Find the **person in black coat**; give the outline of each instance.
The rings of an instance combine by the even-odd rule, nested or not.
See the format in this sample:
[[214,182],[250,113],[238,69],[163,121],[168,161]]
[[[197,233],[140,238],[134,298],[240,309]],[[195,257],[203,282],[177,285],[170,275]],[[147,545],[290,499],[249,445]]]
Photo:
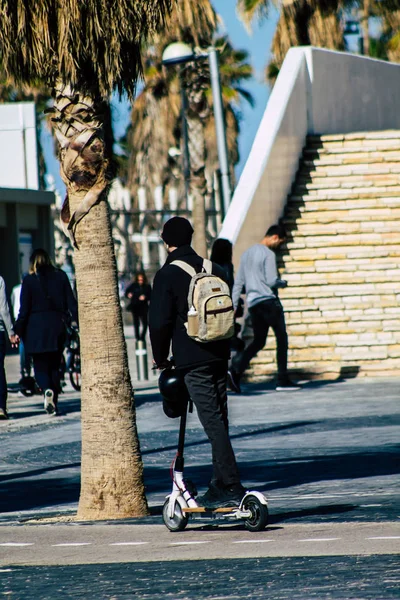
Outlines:
[[58,395],[60,391],[60,369],[66,336],[66,325],[67,321],[78,322],[77,302],[66,274],[53,266],[47,252],[42,249],[36,249],[32,254],[30,260],[30,274],[24,278],[21,291],[21,304],[19,314],[15,326],[15,331],[24,341],[26,352],[32,356],[36,381],[44,394],[44,408],[50,414],[58,414]]
[[[192,227],[188,220],[181,217],[174,217],[165,223],[162,233],[162,238],[167,246],[168,256],[166,263],[157,273],[154,279],[149,318],[150,336],[154,360],[157,368],[164,369],[170,365],[169,356],[171,341],[174,362],[177,369],[181,372],[190,396],[197,410],[198,416],[211,443],[213,463],[213,475],[207,492],[198,499],[199,503],[208,506],[236,505],[240,502],[245,492],[241,483],[238,469],[229,436],[226,386],[227,382],[227,363],[230,353],[230,341],[226,340],[204,343],[198,342],[188,336],[185,325],[188,311],[188,295],[191,276],[178,266],[170,263],[176,260],[184,261],[200,273],[203,266],[203,259],[190,247],[193,231]],[[226,276],[222,268],[213,263],[211,272],[226,281]]]
[[[132,313],[135,336],[136,340],[143,340],[144,342],[148,326],[148,309],[151,296],[151,287],[148,283],[145,273],[141,272],[136,275],[135,280],[126,289],[125,295],[130,301],[126,309]],[[140,332],[140,324],[142,328]]]
[[[233,252],[233,248],[232,243],[228,240],[223,238],[219,238],[214,241],[212,248],[210,259],[224,269],[231,294],[234,284],[234,268],[232,260]],[[235,322],[235,334],[231,339],[230,345],[232,351],[242,351],[245,345],[243,341],[239,336],[241,329],[239,323]],[[240,299],[235,315],[236,319],[243,316],[243,300]],[[228,376],[228,384],[229,382],[229,374]]]
[[219,238],[214,241],[211,252],[210,260],[218,265],[222,267],[226,274],[226,278],[229,288],[231,292],[234,284],[234,268],[232,260],[232,256],[233,252],[232,243],[228,240],[223,238]]

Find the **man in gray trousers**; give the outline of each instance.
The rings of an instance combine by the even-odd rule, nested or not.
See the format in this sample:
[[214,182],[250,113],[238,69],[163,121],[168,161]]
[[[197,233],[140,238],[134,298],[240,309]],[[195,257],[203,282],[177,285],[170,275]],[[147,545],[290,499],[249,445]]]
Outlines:
[[246,300],[252,323],[254,337],[251,343],[241,352],[236,354],[232,360],[232,366],[228,373],[230,388],[240,394],[240,378],[252,359],[265,345],[270,326],[275,333],[277,345],[277,359],[278,375],[276,391],[295,390],[300,388],[289,379],[287,370],[288,340],[283,308],[278,296],[278,289],[286,287],[287,282],[279,278],[277,269],[275,252],[284,242],[287,234],[281,225],[274,225],[269,228],[261,242],[250,247],[242,256],[232,292],[233,303],[236,310],[243,287],[246,293]]

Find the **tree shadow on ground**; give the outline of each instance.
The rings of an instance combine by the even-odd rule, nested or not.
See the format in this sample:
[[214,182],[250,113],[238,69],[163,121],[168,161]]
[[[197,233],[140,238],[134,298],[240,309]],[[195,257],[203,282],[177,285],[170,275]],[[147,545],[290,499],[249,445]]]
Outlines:
[[44,478],[33,480],[26,480],[23,473],[20,481],[9,482],[0,484],[0,513],[15,512],[46,508],[59,505],[77,502],[79,498],[80,482],[80,478],[79,474],[71,477],[49,478]]
[[[308,425],[317,423],[317,421],[300,421],[298,422],[283,424],[279,424],[267,427],[249,430],[238,433],[230,433],[230,438],[231,440],[255,436],[265,434],[270,434],[287,430],[304,427]],[[142,451],[142,455],[156,454],[167,451],[176,450],[177,444],[166,446],[164,446]],[[208,445],[209,443],[207,438],[203,437],[202,439],[194,441],[185,441],[185,448],[188,448],[203,445]],[[178,441],[178,432],[177,430],[176,437]]]
[[[264,492],[276,490],[283,490],[320,482],[340,480],[365,479],[387,476],[399,474],[398,446],[393,446],[384,450],[342,453],[330,455],[303,455],[299,452],[297,457],[277,459],[273,461],[255,461],[239,462],[239,469],[241,473],[243,483],[251,482],[251,488]],[[146,485],[149,493],[159,492],[164,489],[168,489],[168,471],[167,464],[165,470],[158,467],[145,466],[145,475]],[[211,465],[190,465],[190,458],[187,458],[187,476],[194,481],[196,485],[201,484],[205,486],[211,475]]]
[[[264,492],[287,489],[325,481],[363,479],[399,474],[398,445],[380,451],[349,452],[325,456],[301,455],[269,461],[250,461],[238,463],[244,484],[251,481],[251,488]],[[0,482],[0,512],[4,513],[30,510],[77,502],[79,498],[80,478],[79,471],[77,475],[31,479],[47,472],[80,467],[78,462],[29,471],[25,473],[4,476]],[[163,467],[145,465],[144,475],[147,494],[167,493],[171,486],[167,464]],[[307,507],[294,511],[279,512],[275,517],[276,521],[293,517],[309,516],[315,513],[328,515],[332,513],[346,512],[352,510],[352,505],[333,502],[326,506]],[[205,486],[211,475],[211,465],[190,465],[189,457],[187,473],[194,482]]]
[[[11,409],[10,414],[10,420],[18,420],[32,416],[45,415],[45,412],[43,407],[43,403],[39,401],[28,407],[29,410],[25,410],[21,412],[15,410],[15,406]],[[65,399],[61,396],[59,399],[59,410],[60,416],[63,416],[76,413],[80,413],[81,407],[80,398],[65,398]]]

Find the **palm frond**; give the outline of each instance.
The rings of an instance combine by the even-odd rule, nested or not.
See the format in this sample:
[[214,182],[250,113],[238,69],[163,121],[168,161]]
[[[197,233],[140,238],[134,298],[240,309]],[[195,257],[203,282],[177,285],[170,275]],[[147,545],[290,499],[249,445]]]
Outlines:
[[251,24],[256,20],[261,21],[268,16],[269,9],[271,4],[271,0],[238,0],[237,5],[237,11],[240,18],[248,29],[251,30]]
[[130,0],[67,0],[0,0],[0,62],[7,76],[12,78],[16,84],[24,83],[30,85],[39,78],[53,88],[59,79],[79,90],[95,96],[107,97],[115,89],[121,93],[125,91],[132,96],[141,67],[140,51],[143,40],[156,32],[164,22],[173,0],[144,0],[139,2]]
[[[325,48],[340,49],[344,47],[343,35],[338,14],[339,0],[285,0],[282,5],[278,22],[272,43],[273,64],[279,70],[288,51],[292,46],[312,45]],[[267,77],[272,81],[274,77],[274,68],[269,76],[267,71]]]
[[198,0],[195,2],[192,0],[179,0],[179,3],[174,4],[170,15],[166,21],[166,25],[161,37],[161,41],[165,46],[172,41],[183,41],[196,46],[204,46],[209,45],[218,24],[218,18],[210,0]]

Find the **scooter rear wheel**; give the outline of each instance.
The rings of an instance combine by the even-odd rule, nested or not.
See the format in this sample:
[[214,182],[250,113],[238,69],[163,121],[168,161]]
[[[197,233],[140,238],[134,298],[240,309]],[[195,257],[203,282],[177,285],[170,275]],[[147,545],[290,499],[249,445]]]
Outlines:
[[163,507],[163,519],[164,523],[169,530],[173,532],[183,531],[187,525],[188,521],[188,517],[183,514],[180,506],[178,502],[175,503],[174,514],[172,518],[170,517],[168,512],[169,504],[169,500],[167,499]]
[[250,495],[244,500],[243,509],[251,511],[251,516],[245,520],[245,526],[247,530],[254,532],[263,531],[268,524],[268,509],[266,505],[260,502],[260,500],[255,496]]

